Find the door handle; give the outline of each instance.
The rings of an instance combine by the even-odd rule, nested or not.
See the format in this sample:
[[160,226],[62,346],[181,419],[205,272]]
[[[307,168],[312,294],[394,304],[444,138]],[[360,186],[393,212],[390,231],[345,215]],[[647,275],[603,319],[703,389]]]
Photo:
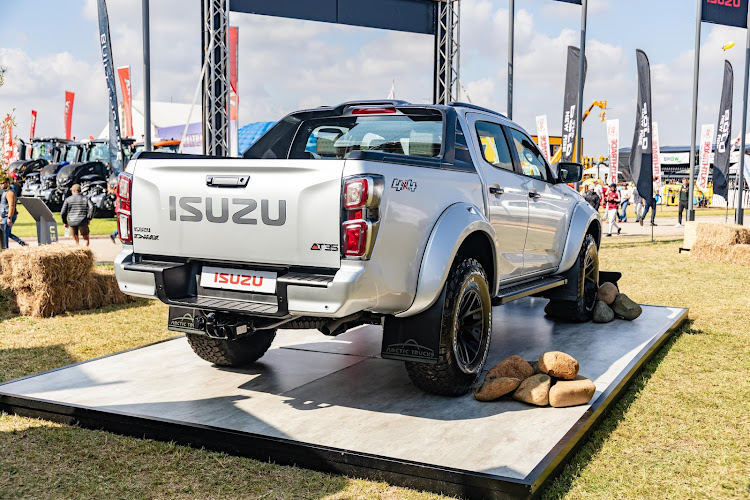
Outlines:
[[215,176],[207,175],[206,178],[206,185],[213,187],[246,187],[250,176]]
[[530,192],[529,193],[529,197],[532,199],[537,199],[541,198],[541,194],[540,194],[536,191],[532,191]]
[[489,189],[489,191],[491,194],[498,195],[504,194],[504,189],[499,187],[494,186],[490,186]]

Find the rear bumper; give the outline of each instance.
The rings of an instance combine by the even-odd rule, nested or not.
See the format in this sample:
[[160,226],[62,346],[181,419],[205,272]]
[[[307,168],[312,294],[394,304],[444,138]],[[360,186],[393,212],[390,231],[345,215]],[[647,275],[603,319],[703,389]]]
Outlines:
[[229,292],[200,289],[196,277],[202,263],[194,261],[182,262],[172,262],[141,259],[133,253],[132,247],[126,245],[113,263],[120,290],[129,295],[160,300],[169,305],[265,317],[309,316],[339,318],[362,311],[375,309],[379,301],[375,283],[367,277],[367,263],[362,261],[344,261],[335,274],[320,274],[296,272],[280,272],[277,281],[277,292],[275,296],[237,292]]

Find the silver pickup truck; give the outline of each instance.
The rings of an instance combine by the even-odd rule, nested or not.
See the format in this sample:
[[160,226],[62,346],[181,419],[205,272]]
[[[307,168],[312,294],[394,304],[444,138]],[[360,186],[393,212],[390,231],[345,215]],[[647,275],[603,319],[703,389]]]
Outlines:
[[192,348],[202,358],[217,365],[240,366],[255,362],[269,348],[277,329],[315,328],[329,336],[366,323],[383,325],[382,358],[404,361],[412,382],[426,392],[453,396],[467,393],[482,371],[491,342],[493,306],[531,295],[550,298],[547,313],[573,322],[591,319],[599,277],[598,255],[602,227],[598,215],[568,184],[581,180],[581,165],[563,162],[552,169],[525,130],[498,113],[469,104],[415,105],[400,101],[363,101],[292,113],[277,123],[238,159],[140,152],[118,179],[118,225],[124,248],[114,264],[120,289],[131,295],[159,299],[170,306],[168,328],[185,333]]

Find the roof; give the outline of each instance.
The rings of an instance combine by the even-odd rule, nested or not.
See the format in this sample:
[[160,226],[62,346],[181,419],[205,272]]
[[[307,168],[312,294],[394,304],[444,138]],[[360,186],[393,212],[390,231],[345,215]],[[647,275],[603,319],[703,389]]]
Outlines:
[[254,122],[241,127],[238,131],[238,150],[241,154],[248,148],[270,128],[277,122]]

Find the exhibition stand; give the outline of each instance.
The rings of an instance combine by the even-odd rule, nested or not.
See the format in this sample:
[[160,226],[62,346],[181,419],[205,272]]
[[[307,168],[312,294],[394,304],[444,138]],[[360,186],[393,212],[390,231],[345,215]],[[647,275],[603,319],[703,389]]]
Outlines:
[[134,436],[182,443],[273,462],[382,481],[401,486],[470,498],[514,498],[535,496],[559,472],[597,422],[604,416],[647,362],[687,318],[688,309],[644,305],[642,316],[632,322],[619,320],[606,324],[558,324],[544,316],[545,299],[526,299],[494,308],[492,348],[486,368],[515,353],[533,361],[546,351],[562,350],[579,360],[582,375],[596,382],[596,394],[588,405],[564,408],[534,407],[506,398],[490,403],[477,402],[470,394],[455,399],[424,394],[411,384],[402,363],[381,359],[381,327],[365,325],[337,337],[326,337],[314,330],[280,330],[272,347],[260,361],[246,369],[222,369],[197,358],[183,337],[177,338],[0,384],[0,410]]

